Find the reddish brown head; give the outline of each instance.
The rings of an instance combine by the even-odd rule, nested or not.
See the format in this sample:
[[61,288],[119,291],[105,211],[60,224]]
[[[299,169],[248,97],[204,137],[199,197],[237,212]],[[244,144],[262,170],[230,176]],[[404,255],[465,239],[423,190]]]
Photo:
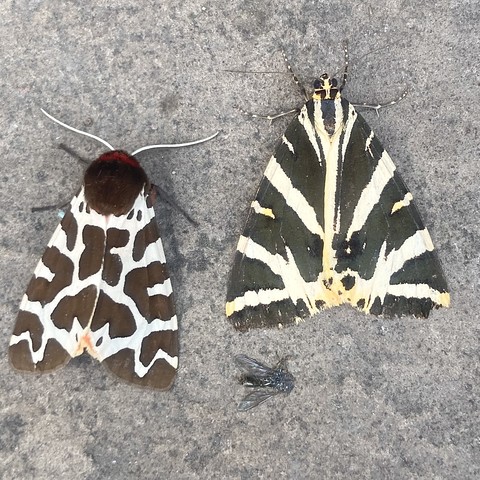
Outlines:
[[145,185],[150,185],[146,173],[135,158],[123,151],[115,150],[103,154],[89,166],[85,173],[84,179],[85,195],[89,207],[103,215],[121,215],[129,212],[136,198],[140,193]]

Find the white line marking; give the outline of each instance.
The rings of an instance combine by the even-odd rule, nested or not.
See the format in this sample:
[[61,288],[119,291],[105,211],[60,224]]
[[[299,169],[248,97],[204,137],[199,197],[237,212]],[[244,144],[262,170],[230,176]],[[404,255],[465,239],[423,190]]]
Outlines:
[[285,135],[283,135],[282,138],[282,142],[285,144],[292,154],[295,154],[294,148],[292,144],[292,143],[289,142]]
[[354,232],[361,230],[373,208],[379,201],[384,188],[393,176],[396,168],[387,152],[384,151],[375,169],[369,182],[362,191],[358,202],[355,208],[351,224],[347,233],[347,242]]
[[293,186],[290,179],[286,174],[273,155],[265,171],[265,177],[268,178],[274,188],[282,195],[286,202],[294,211],[299,218],[310,232],[319,236],[323,239],[324,233],[322,227],[318,222],[315,210],[308,202],[300,191]]
[[275,216],[272,209],[263,207],[260,204],[257,200],[256,200],[252,202],[251,206],[255,213],[259,214],[275,219]]

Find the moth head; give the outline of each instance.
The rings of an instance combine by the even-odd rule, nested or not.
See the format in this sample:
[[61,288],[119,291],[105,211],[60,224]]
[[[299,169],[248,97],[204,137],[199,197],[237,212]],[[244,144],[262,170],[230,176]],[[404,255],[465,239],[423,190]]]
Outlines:
[[314,90],[313,99],[318,100],[334,100],[340,97],[341,87],[338,86],[338,82],[336,78],[330,78],[328,74],[324,73],[320,78],[315,80],[313,86]]

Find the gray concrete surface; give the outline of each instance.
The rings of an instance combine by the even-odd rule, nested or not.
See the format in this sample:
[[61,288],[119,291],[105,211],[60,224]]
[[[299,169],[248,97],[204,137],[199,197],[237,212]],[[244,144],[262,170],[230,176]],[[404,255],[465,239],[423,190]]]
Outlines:
[[[0,142],[1,156],[0,284],[3,294],[0,313],[0,478],[5,479],[280,479],[480,479],[479,362],[479,152],[478,1],[422,2],[391,0],[385,2],[249,1],[162,2],[117,0],[81,2],[6,0],[0,4],[1,74]],[[452,292],[452,308],[434,312],[427,321],[408,317],[392,320],[363,316],[347,306],[324,312],[297,327],[282,331],[253,331],[242,335],[233,330],[223,317],[226,280],[248,207],[273,148],[289,120],[273,123],[244,117],[234,106],[257,112],[275,112],[300,105],[303,99],[285,71],[280,51],[283,45],[298,73],[307,85],[324,71],[335,72],[342,67],[342,39],[350,40],[351,78],[344,95],[354,102],[391,100],[407,86],[410,95],[395,107],[365,114],[410,187],[439,252]],[[40,106],[73,125],[100,135],[117,147],[131,150],[147,144],[195,139],[221,129],[219,138],[203,146],[175,151],[148,152],[140,156],[147,173],[201,223],[196,229],[166,204],[156,206],[172,274],[181,324],[181,364],[175,387],[168,393],[147,391],[118,382],[94,361],[82,356],[55,373],[38,377],[13,373],[6,360],[7,344],[24,289],[57,223],[56,212],[31,213],[30,208],[71,198],[81,180],[82,166],[56,147],[60,141],[93,160],[103,150],[99,144],[61,129],[41,115]],[[273,364],[277,355],[291,354],[290,368],[297,380],[295,391],[244,414],[235,410],[243,391],[231,358],[240,351]]]

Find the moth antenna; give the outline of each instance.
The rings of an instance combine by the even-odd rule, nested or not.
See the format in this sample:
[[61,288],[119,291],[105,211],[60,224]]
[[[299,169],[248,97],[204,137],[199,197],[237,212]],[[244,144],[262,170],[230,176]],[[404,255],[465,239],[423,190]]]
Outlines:
[[190,142],[175,144],[161,144],[145,146],[138,149],[134,151],[131,155],[134,156],[139,153],[147,150],[161,148],[177,148],[195,145],[203,143],[208,141],[216,137],[220,132],[218,131],[210,136],[206,138]]
[[51,115],[41,108],[42,113],[54,122],[74,132],[91,138],[98,141],[104,145],[108,148],[113,151],[116,150],[109,143],[99,137],[89,133],[80,130],[70,126],[62,122]]
[[271,71],[265,71],[245,70],[239,70],[227,69],[222,71],[229,73],[251,74],[287,74],[287,72]]

